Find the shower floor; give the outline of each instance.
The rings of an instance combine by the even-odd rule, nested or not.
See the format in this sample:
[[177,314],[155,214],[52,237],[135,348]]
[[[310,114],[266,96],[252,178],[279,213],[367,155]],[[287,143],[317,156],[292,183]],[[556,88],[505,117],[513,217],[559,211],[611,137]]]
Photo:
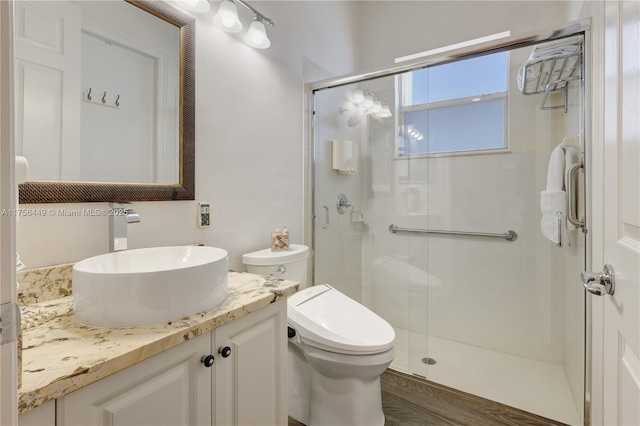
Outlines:
[[[396,335],[396,356],[390,368],[406,373],[417,374],[437,383],[571,425],[580,425],[580,418],[574,402],[566,376],[561,365],[506,354],[431,336],[426,336],[395,327]],[[436,360],[436,365],[426,365],[421,359],[427,356]],[[428,348],[428,354],[423,347],[425,342]]]

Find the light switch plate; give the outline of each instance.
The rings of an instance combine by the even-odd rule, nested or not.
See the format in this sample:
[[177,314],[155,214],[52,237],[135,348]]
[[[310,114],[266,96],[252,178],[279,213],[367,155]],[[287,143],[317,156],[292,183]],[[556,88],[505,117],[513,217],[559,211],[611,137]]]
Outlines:
[[210,203],[206,202],[198,202],[198,215],[197,219],[199,228],[205,228],[210,226],[211,220],[211,212]]

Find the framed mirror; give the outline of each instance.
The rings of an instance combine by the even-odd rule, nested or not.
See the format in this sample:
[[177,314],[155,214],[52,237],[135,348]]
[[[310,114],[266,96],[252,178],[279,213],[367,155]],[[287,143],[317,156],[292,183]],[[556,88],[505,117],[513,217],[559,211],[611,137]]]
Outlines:
[[15,47],[16,101],[16,154],[26,157],[29,164],[29,180],[19,186],[20,204],[84,202],[194,200],[195,190],[195,19],[158,0],[125,0],[120,2],[24,1],[16,3]]

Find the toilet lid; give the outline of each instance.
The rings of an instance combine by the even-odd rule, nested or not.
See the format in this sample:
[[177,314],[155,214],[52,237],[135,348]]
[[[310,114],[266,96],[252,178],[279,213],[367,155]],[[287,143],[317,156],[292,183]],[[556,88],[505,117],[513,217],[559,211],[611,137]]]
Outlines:
[[386,321],[364,306],[349,298],[329,285],[324,284],[311,287],[295,294],[288,299],[288,319],[289,325],[296,329],[303,343],[321,349],[337,353],[364,355],[384,352],[392,348],[395,340],[395,333],[393,329]]
[[307,258],[309,255],[309,249],[307,246],[298,244],[291,244],[288,250],[273,251],[269,248],[249,253],[243,255],[242,260],[243,264],[248,265],[264,266],[265,265],[269,266],[282,264],[283,263],[290,263]]

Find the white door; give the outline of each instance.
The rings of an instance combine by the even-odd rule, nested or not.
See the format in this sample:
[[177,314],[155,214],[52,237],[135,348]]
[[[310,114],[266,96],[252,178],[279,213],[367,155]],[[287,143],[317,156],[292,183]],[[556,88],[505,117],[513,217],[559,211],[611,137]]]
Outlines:
[[[640,170],[640,2],[634,1],[605,2],[604,9],[604,145],[604,204],[595,208],[602,208],[604,222],[602,254],[604,263],[613,265],[615,272],[615,293],[602,297],[602,379],[603,425],[640,425]],[[598,269],[604,265],[593,264],[593,269]],[[599,306],[600,300],[593,300]]]
[[80,176],[80,131],[79,118],[81,114],[81,18],[79,6],[66,1],[22,1],[15,2],[15,75],[16,147],[18,155],[26,157],[30,166],[30,178],[36,180],[78,180]]
[[[13,65],[11,59],[12,29],[12,2],[0,1],[0,211],[11,208],[12,204],[14,179],[13,175],[14,149],[13,145],[11,103],[13,87],[11,77]],[[15,283],[15,221],[13,215],[0,215],[0,305],[2,309],[3,331],[1,335],[5,336],[10,332],[11,326],[7,327],[7,323],[11,318],[6,317],[6,309],[16,302]],[[0,425],[17,425],[17,406],[16,341],[11,341],[0,346]]]

